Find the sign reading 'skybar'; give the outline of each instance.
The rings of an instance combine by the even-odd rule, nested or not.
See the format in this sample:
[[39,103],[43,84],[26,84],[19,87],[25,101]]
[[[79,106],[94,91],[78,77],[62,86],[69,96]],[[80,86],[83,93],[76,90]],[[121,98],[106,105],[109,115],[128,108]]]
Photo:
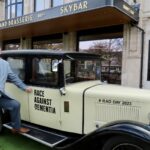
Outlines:
[[114,7],[114,9],[118,9],[122,11],[122,13],[125,13],[136,21],[137,21],[137,13],[134,13],[134,9],[126,3],[123,1],[120,2],[119,0],[82,0],[83,1],[78,1],[70,3],[60,6],[52,8],[37,12],[26,15],[19,17],[7,20],[1,21],[0,24],[0,29],[3,29],[16,26],[32,23],[38,22],[41,21],[48,20],[65,16],[84,12],[96,9],[98,9],[111,6],[111,8]]
[[74,12],[87,9],[88,7],[88,2],[86,1],[85,1],[78,3],[79,4],[75,3],[66,5],[61,7],[60,9],[61,13],[60,11],[61,14],[66,14],[70,12]]

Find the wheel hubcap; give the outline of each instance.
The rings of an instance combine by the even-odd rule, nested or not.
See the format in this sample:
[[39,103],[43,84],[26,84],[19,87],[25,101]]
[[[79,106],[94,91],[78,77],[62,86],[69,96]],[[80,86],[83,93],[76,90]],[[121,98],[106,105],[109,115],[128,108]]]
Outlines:
[[124,143],[122,144],[120,144],[114,147],[112,150],[144,150],[144,149],[134,144]]

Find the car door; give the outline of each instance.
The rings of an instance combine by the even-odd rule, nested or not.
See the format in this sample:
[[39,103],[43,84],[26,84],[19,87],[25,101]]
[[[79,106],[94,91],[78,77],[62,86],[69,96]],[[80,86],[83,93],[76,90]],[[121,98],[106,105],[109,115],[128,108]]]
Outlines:
[[61,97],[58,86],[58,72],[53,72],[51,68],[52,60],[53,59],[45,57],[47,58],[41,57],[43,58],[34,57],[30,59],[31,74],[29,81],[32,87],[33,91],[30,95],[29,93],[29,114],[30,122],[33,123],[44,126],[57,129],[60,129],[61,125],[60,116],[60,101]]
[[[6,93],[12,98],[13,98],[18,101],[20,102],[21,106],[21,111],[20,109],[21,115],[21,119],[27,121],[29,121],[29,113],[28,96],[29,94],[23,91],[14,85],[13,83],[7,82],[5,88]],[[24,82],[26,77],[25,73],[26,59],[24,57],[18,56],[19,57],[13,56],[15,57],[8,57],[7,60],[9,62],[10,66],[11,67],[13,72]]]

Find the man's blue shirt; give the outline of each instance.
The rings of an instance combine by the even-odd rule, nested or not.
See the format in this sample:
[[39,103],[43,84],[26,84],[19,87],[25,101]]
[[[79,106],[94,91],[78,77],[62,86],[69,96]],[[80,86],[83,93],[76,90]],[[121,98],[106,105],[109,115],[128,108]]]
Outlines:
[[23,90],[25,90],[27,87],[19,78],[15,73],[12,72],[14,71],[12,71],[8,62],[0,58],[0,91],[4,93],[5,93],[5,84],[7,80],[8,80],[13,83],[17,86]]

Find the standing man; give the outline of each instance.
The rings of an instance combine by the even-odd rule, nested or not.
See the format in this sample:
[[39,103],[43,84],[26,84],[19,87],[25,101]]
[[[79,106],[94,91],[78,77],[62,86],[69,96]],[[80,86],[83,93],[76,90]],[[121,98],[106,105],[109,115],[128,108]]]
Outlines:
[[11,118],[12,132],[15,133],[25,133],[29,132],[29,129],[27,128],[22,128],[21,126],[20,109],[20,103],[17,101],[9,97],[5,92],[5,86],[6,80],[8,80],[15,84],[18,87],[28,93],[31,93],[32,91],[32,89],[31,88],[26,86],[17,75],[13,73],[8,62],[4,60],[0,57],[0,109],[9,110]]

